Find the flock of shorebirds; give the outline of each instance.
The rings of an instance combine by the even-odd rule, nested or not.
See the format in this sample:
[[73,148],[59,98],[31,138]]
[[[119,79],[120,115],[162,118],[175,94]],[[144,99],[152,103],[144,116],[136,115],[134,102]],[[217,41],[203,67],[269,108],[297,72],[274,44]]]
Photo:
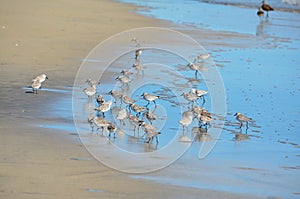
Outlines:
[[264,17],[264,11],[265,11],[267,12],[266,19],[270,18],[269,17],[268,12],[270,11],[274,11],[274,10],[270,5],[265,3],[265,0],[264,0],[261,2],[261,6],[258,7],[257,15],[261,18]]
[[[88,122],[91,126],[92,132],[96,131],[98,133],[109,138],[113,137],[115,140],[117,129],[122,130],[122,128],[125,124],[125,119],[131,123],[133,132],[138,131],[138,133],[141,127],[144,132],[142,136],[137,136],[147,143],[151,143],[155,138],[158,144],[158,135],[162,134],[152,123],[158,118],[155,113],[156,107],[156,100],[163,100],[161,97],[152,93],[143,92],[140,96],[147,103],[144,107],[137,104],[138,99],[133,99],[125,94],[116,90],[112,90],[106,93],[106,95],[111,95],[114,100],[105,101],[104,97],[99,93],[96,98],[97,91],[97,87],[101,82],[90,79],[87,79],[86,82],[89,86],[82,90],[91,102],[95,105],[92,112],[88,118]],[[205,98],[208,92],[204,90],[191,88],[189,92],[184,92],[180,95],[192,106],[188,111],[183,112],[179,124],[182,126],[183,134],[188,131],[188,128],[194,119],[198,119],[198,132],[207,133],[207,129],[211,126],[211,123],[214,119],[211,113],[204,108]],[[132,81],[131,76],[135,73],[124,68],[115,79],[121,83],[120,89],[122,87],[130,88],[129,83]],[[203,60],[211,58],[209,53],[208,53],[199,56],[192,62],[187,64],[186,67],[188,67],[195,72],[196,77],[201,67],[195,60]],[[143,52],[141,48],[138,48],[135,52],[135,57],[134,55],[135,63],[132,67],[136,72],[138,74],[143,73],[143,67],[140,63],[140,59]],[[118,111],[113,118],[121,124],[117,126],[117,122],[112,122],[107,119],[106,114],[112,114],[112,105],[119,103]],[[240,124],[239,128],[242,128],[243,123],[245,123],[248,130],[248,123],[251,119],[240,113],[236,113],[235,115]],[[151,104],[155,106],[154,110],[150,110],[149,105]],[[185,142],[193,141],[190,139],[185,140],[179,140]],[[188,136],[182,136],[186,138]]]

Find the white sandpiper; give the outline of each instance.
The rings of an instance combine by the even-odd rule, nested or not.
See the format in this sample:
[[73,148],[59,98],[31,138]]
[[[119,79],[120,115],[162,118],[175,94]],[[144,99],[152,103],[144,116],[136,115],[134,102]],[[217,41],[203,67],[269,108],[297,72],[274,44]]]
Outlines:
[[126,110],[122,108],[118,113],[116,117],[117,120],[119,120],[121,125],[125,125],[124,118],[125,120],[128,116],[127,111]]
[[188,67],[192,70],[196,71],[195,72],[195,73],[196,78],[199,70],[200,70],[200,66],[194,63],[191,63],[191,62],[186,66]]
[[123,69],[120,73],[121,75],[129,77],[129,76],[133,74],[133,72],[131,72],[125,69]]
[[197,99],[198,101],[198,97],[199,98],[197,94],[184,92],[181,96],[182,96],[188,101],[194,103]]
[[191,94],[192,93],[196,94],[200,99],[201,97],[203,102],[202,105],[203,106],[205,102],[205,98],[204,97],[208,92],[209,91],[199,90],[201,89],[196,89],[192,88],[191,90]]
[[86,88],[82,91],[88,96],[89,100],[93,97],[95,96],[96,92],[96,85],[94,85],[88,88]]
[[200,54],[202,55],[197,56],[197,59],[203,60],[202,61],[210,58],[211,54],[210,53],[206,53],[204,54]]
[[134,133],[137,127],[138,128],[138,132],[139,132],[139,128],[141,125],[143,121],[138,118],[138,117],[131,114],[128,116],[129,120],[134,127],[133,131],[134,129]]
[[121,97],[122,101],[123,102],[128,105],[132,104],[136,102],[136,100],[134,100],[126,95],[122,95],[122,99]]
[[141,71],[144,76],[144,69],[143,71],[144,67],[139,63],[136,63],[131,66],[136,70],[137,74],[141,73],[139,72]]
[[121,99],[122,95],[122,94],[115,90],[112,90],[107,93],[112,96],[114,99],[114,103],[118,102],[116,101],[120,99]]
[[101,131],[103,135],[104,128],[108,126],[109,122],[103,118],[97,117],[94,118],[94,123],[97,128],[98,131],[101,127],[102,131]]
[[98,107],[93,110],[97,110],[96,111],[102,112],[103,117],[105,117],[104,113],[110,110],[112,102],[111,100],[103,103]]
[[185,128],[188,130],[188,126],[192,123],[193,119],[193,113],[189,111],[187,112],[185,112],[184,116],[182,118],[179,122],[182,126],[183,128],[183,132]]
[[156,138],[156,142],[158,145],[158,135],[162,133],[161,132],[153,131],[149,131],[151,132],[146,133],[146,139],[147,141],[145,142],[149,143],[152,142],[154,138]]
[[150,103],[150,102],[154,102],[155,106],[156,104],[155,100],[159,99],[161,97],[159,96],[158,96],[146,93],[145,91],[141,96],[144,98],[142,99],[144,99],[149,103],[145,106],[147,107]]
[[131,80],[129,77],[122,75],[120,76],[119,76],[114,80],[117,80],[121,82],[123,87],[125,84],[128,88],[129,86],[129,84]]
[[95,85],[96,86],[100,84],[100,81],[93,80],[89,78],[86,80],[86,83],[91,87],[93,87]]
[[47,75],[46,74],[42,74],[37,76],[31,81],[36,82],[37,80],[41,83],[42,83],[47,79],[48,79]]
[[246,126],[248,130],[248,125],[249,121],[253,120],[252,119],[247,117],[247,116],[244,115],[238,112],[233,116],[236,116],[236,118],[240,123],[240,129],[242,126],[244,121],[246,124]]
[[157,119],[157,117],[154,113],[149,110],[147,110],[147,111],[143,113],[143,118],[146,117],[149,121],[151,125],[153,121]]
[[33,91],[33,93],[37,94],[38,93],[37,90],[41,88],[41,83],[37,78],[35,81],[34,80],[31,86],[31,87]]
[[140,106],[136,104],[132,103],[130,106],[130,107],[136,114],[136,116],[138,116],[142,113],[140,112],[143,112],[147,110],[147,108]]

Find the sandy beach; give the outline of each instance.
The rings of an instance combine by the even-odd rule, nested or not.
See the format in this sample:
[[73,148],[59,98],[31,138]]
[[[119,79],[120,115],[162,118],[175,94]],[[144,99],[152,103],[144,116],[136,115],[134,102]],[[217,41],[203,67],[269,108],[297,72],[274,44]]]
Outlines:
[[[238,193],[219,190],[204,189],[165,183],[158,183],[117,171],[107,167],[93,158],[81,143],[75,128],[72,113],[72,89],[75,77],[82,61],[91,50],[102,41],[117,33],[134,28],[155,26],[172,28],[173,23],[146,17],[133,13],[138,8],[130,5],[107,0],[60,0],[54,2],[50,0],[41,1],[35,0],[22,1],[12,0],[0,0],[0,101],[0,198],[234,198],[261,198],[250,194]],[[257,41],[254,36],[243,36],[233,33],[221,33],[205,30],[194,31],[184,30],[185,32],[202,39],[204,45],[209,45],[214,49],[220,46],[237,46],[242,47],[252,45]],[[28,87],[35,76],[46,72],[49,78],[45,83],[45,87],[36,95],[26,92]],[[236,44],[232,38],[237,39],[244,42]]]

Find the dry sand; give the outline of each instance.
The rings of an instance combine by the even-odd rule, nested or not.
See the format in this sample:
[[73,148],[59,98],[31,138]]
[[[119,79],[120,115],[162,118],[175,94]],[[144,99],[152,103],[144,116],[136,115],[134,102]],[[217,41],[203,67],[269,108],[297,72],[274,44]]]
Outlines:
[[[158,26],[163,23],[139,16],[133,13],[134,7],[106,0],[60,0],[56,1],[46,0],[42,1],[38,0],[19,1],[15,0],[0,0],[0,6],[0,81],[1,86],[0,97],[0,198],[248,198],[244,196],[228,193],[158,184],[146,181],[130,178],[128,174],[121,173],[106,167],[94,159],[80,143],[75,130],[71,131],[38,127],[51,122],[63,123],[73,127],[72,117],[67,118],[59,116],[53,117],[54,112],[71,111],[71,93],[67,86],[72,86],[76,73],[80,65],[80,59],[84,58],[90,50],[100,42],[108,37],[121,31],[133,28],[147,26]],[[41,73],[46,73],[50,79],[45,83],[46,87],[66,90],[65,93],[41,91],[39,95],[25,93],[24,87],[30,85],[32,77]],[[70,104],[65,107],[55,107],[54,110],[48,108],[60,98],[70,99]]]

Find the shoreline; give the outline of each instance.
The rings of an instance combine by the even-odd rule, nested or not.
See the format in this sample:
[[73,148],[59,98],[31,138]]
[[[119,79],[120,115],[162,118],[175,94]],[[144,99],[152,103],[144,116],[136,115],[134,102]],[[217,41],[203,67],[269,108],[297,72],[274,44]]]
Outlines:
[[[1,54],[1,103],[1,120],[0,127],[1,131],[0,152],[0,196],[6,198],[72,198],[76,197],[83,198],[154,198],[195,198],[201,196],[209,198],[256,198],[256,196],[203,189],[197,189],[167,184],[159,184],[148,180],[132,179],[129,175],[111,169],[96,161],[81,144],[79,137],[67,129],[50,126],[42,126],[54,123],[69,124],[74,120],[65,117],[64,113],[71,107],[64,106],[54,110],[47,110],[47,104],[56,105],[54,99],[71,98],[72,93],[67,90],[71,88],[81,61],[93,47],[111,35],[119,32],[146,24],[150,26],[163,26],[166,21],[144,17],[133,12],[138,8],[124,3],[105,1],[100,2],[77,0],[73,2],[72,8],[68,8],[70,2],[61,0],[63,7],[59,9],[49,1],[44,2],[37,5],[41,10],[36,14],[46,12],[47,21],[34,20],[36,15],[24,17],[25,22],[32,22],[26,28],[33,29],[38,28],[37,32],[25,31],[21,34],[15,35],[11,32],[5,33],[4,38],[0,40],[6,47],[0,50],[5,53]],[[33,75],[45,72],[49,75],[49,79],[45,84],[46,88],[66,90],[66,93],[43,91],[38,96],[27,94],[21,88],[29,84]],[[87,14],[91,11],[97,12],[96,7],[101,8],[101,2],[110,9],[103,14]],[[35,26],[43,24],[52,24],[56,31],[52,32],[45,31]],[[59,19],[71,21],[57,26],[53,25]],[[14,29],[22,32],[24,25],[17,23]],[[110,11],[117,9],[119,15],[111,17]],[[45,35],[37,39],[33,39],[39,32]],[[5,25],[7,30],[11,28],[8,22],[0,22]],[[55,119],[47,115],[47,111],[56,115]],[[52,18],[53,13],[59,14],[60,18]],[[14,5],[13,1],[8,3],[7,8]],[[79,24],[83,24],[85,28],[78,28]],[[26,4],[38,3],[32,0]],[[99,22],[97,16],[104,17]],[[15,15],[9,14],[8,19]],[[23,26],[19,30],[17,25]],[[77,30],[79,35],[73,34]],[[14,78],[17,73],[19,78]],[[3,15],[10,13],[6,11]],[[18,10],[13,9],[12,13]],[[13,92],[17,90],[17,95]]]

